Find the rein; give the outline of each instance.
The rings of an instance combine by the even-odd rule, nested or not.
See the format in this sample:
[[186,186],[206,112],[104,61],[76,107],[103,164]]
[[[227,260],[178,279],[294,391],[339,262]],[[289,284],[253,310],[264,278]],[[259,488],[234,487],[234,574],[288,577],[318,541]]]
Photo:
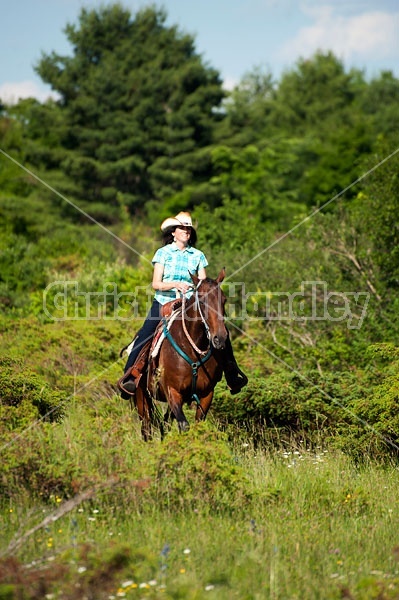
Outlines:
[[[202,356],[206,355],[210,348],[210,342],[207,349],[203,351],[198,348],[195,343],[192,339],[187,330],[184,316],[185,314],[186,297],[184,294],[182,302],[182,322],[183,330],[188,340],[193,348],[198,354]],[[210,340],[210,334],[209,327],[203,315],[199,300],[198,291],[202,281],[201,279],[195,289],[195,305],[200,315],[202,321],[205,327],[206,332],[208,340]]]

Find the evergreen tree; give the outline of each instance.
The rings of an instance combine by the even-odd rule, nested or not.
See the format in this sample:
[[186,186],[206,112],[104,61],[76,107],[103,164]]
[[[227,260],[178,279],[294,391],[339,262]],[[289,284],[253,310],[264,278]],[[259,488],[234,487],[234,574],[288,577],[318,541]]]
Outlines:
[[96,10],[82,9],[78,26],[68,24],[64,31],[73,46],[73,55],[69,57],[56,54],[43,55],[37,67],[38,74],[61,96],[58,103],[60,118],[54,123],[59,140],[56,161],[77,188],[73,191],[81,201],[89,202],[88,211],[104,219],[120,206],[127,206],[132,212],[143,207],[149,199],[160,199],[179,189],[190,179],[201,176],[201,169],[207,169],[207,163],[197,159],[197,150],[212,143],[214,126],[220,117],[214,109],[222,101],[223,93],[218,73],[204,64],[195,50],[192,37],[182,33],[174,26],[167,28],[165,11],[145,7],[133,19],[128,11],[117,4]]

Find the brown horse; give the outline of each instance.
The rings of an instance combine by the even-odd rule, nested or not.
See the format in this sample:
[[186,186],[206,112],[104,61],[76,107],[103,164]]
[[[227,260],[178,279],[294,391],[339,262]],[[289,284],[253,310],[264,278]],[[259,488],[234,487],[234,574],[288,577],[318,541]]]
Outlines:
[[212,402],[215,386],[220,381],[223,372],[220,353],[224,348],[228,334],[224,321],[224,306],[227,299],[220,287],[225,275],[224,268],[215,280],[208,278],[201,280],[192,274],[195,289],[193,295],[187,302],[183,301],[181,311],[176,314],[168,326],[166,320],[160,322],[165,338],[157,355],[149,360],[146,373],[141,379],[135,397],[135,404],[142,422],[142,434],[145,441],[151,437],[151,426],[157,421],[163,436],[163,422],[155,418],[160,415],[154,404],[154,400],[167,402],[168,406],[164,419],[166,423],[170,417],[177,420],[179,430],[184,431],[190,427],[183,410],[184,404],[196,403],[196,421],[205,419]]

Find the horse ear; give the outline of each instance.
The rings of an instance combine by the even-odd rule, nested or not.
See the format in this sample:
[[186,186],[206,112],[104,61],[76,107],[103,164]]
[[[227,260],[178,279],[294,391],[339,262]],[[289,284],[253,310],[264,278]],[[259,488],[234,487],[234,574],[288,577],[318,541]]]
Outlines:
[[221,283],[224,279],[226,274],[225,267],[223,267],[215,281],[218,283]]
[[198,284],[200,280],[194,273],[193,275],[190,271],[190,276],[192,280],[196,287],[197,285],[198,287]]

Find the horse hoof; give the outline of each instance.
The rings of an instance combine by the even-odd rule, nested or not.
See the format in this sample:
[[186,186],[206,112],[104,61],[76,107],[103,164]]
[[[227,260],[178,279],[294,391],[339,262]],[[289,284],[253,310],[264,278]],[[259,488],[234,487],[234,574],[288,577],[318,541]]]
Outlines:
[[182,421],[178,423],[179,427],[179,431],[182,432],[188,431],[190,427],[189,423],[186,421]]

